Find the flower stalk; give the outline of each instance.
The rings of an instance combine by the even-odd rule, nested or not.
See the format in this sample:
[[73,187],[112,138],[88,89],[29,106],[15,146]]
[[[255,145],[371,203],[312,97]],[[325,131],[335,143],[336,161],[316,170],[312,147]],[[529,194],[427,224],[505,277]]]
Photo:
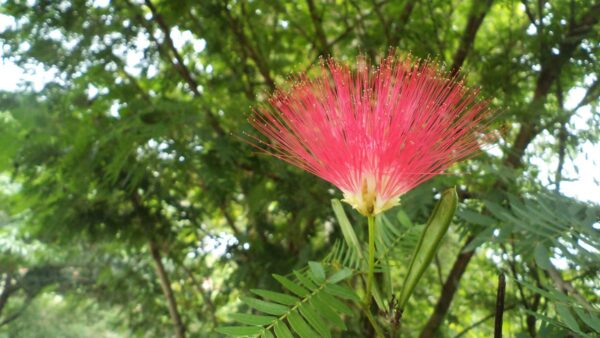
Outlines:
[[365,298],[365,302],[368,309],[371,303],[372,297],[372,292],[374,280],[375,251],[375,216],[367,216],[368,220],[368,265],[367,288]]

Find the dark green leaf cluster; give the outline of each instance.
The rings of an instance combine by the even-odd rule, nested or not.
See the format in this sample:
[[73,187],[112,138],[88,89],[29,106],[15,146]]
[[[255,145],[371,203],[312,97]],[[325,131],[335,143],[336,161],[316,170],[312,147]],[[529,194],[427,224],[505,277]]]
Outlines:
[[[512,242],[514,249],[513,255],[518,255],[534,270],[536,265],[543,271],[550,286],[543,286],[538,275],[538,282],[515,278],[514,282],[534,294],[540,295],[553,305],[545,311],[538,312],[525,308],[526,312],[545,323],[564,328],[583,336],[590,337],[600,334],[600,311],[579,292],[592,292],[585,284],[576,289],[569,283],[564,280],[562,274],[556,264],[565,265],[583,271],[599,271],[600,254],[597,250],[600,246],[600,234],[594,226],[597,222],[600,212],[599,207],[580,202],[553,192],[543,191],[522,198],[509,194],[507,198],[508,203],[504,206],[492,201],[484,201],[486,208],[490,212],[489,216],[476,213],[467,209],[460,213],[461,217],[474,224],[478,224],[488,228],[475,238],[472,244],[487,242],[498,244],[502,246]],[[513,269],[517,269],[513,260]]]

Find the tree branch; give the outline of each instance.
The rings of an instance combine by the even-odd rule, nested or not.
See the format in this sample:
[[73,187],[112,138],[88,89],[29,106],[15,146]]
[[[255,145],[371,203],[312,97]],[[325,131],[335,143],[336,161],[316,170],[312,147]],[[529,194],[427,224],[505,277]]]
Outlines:
[[[558,135],[558,162],[556,171],[555,176],[555,191],[560,194],[560,186],[562,179],[562,171],[564,166],[566,150],[566,144],[568,136],[566,125],[570,117],[570,116],[561,121]],[[559,114],[562,115],[564,107],[562,85],[561,87],[560,81],[557,81],[556,92],[559,110]]]
[[[159,54],[165,61],[173,67],[186,83],[196,98],[202,96],[198,89],[198,83],[193,77],[191,72],[183,62],[183,59],[175,47],[170,36],[170,30],[150,0],[145,0],[145,5],[151,10],[152,16],[165,36],[165,41],[169,48],[165,51],[163,44],[158,41],[154,35],[152,29],[138,12],[135,16],[138,21],[146,30],[151,41],[157,46]],[[206,117],[210,126],[220,137],[226,134],[221,126],[217,118],[207,106],[203,105],[203,108],[206,112]],[[133,12],[137,12],[135,6],[129,1],[124,1]],[[176,59],[176,63],[169,54],[169,50]]]
[[433,30],[433,35],[434,35],[438,50],[435,54],[443,55],[446,48],[444,43],[440,37],[439,28],[439,23],[436,17],[433,6],[433,2],[431,1],[426,1],[426,5],[429,12],[429,17],[431,21]]
[[[557,78],[561,70],[572,56],[584,37],[592,31],[594,25],[598,22],[600,15],[600,2],[594,5],[584,14],[579,22],[570,26],[565,36],[559,46],[559,55],[551,55],[546,62],[542,63],[542,68],[537,80],[533,99],[528,110],[535,112],[543,108],[544,103],[552,85]],[[509,151],[504,162],[514,168],[522,167],[522,158],[527,147],[539,132],[536,122],[533,118],[538,115],[530,113],[525,121],[523,121],[512,147]]]
[[197,279],[194,272],[189,268],[182,262],[178,260],[174,260],[178,266],[182,269],[191,281],[192,284],[199,294],[201,294],[204,301],[207,306],[208,306],[212,324],[215,328],[217,325],[217,320],[216,315],[217,309],[214,303],[211,298],[210,292],[207,292],[202,286]]
[[171,287],[169,279],[161,259],[160,251],[155,241],[151,240],[149,243],[149,249],[153,260],[154,260],[156,272],[159,278],[160,284],[166,299],[169,312],[172,321],[173,321],[175,332],[175,336],[178,338],[185,338],[186,334],[185,331],[185,327],[181,319],[181,317],[177,308],[177,304]]
[[441,263],[439,259],[439,255],[436,253],[434,257],[434,260],[437,272],[439,284],[442,286],[444,285],[444,281],[443,279]]
[[502,330],[504,307],[505,293],[505,289],[506,285],[504,273],[501,272],[498,279],[498,285],[496,307],[495,317],[494,338],[502,338]]
[[[360,24],[364,19],[364,18],[368,17],[372,15],[372,11],[363,14],[359,13],[359,16],[351,23],[346,23],[346,29],[342,32],[335,38],[328,43],[327,49],[331,50],[334,46],[351,33],[355,30],[355,26]],[[318,54],[311,62],[310,64],[313,65],[319,60],[320,56]],[[385,3],[386,1],[381,2]]]
[[467,267],[475,252],[475,250],[466,252],[464,250],[472,241],[475,237],[471,234],[467,239],[460,252],[451,269],[442,288],[441,294],[432,314],[418,337],[425,338],[434,337],[440,326],[449,308],[460,281]]
[[0,294],[0,317],[1,315],[3,310],[10,296],[15,290],[15,289],[12,285],[12,275],[9,271],[5,275],[3,287],[2,291]]
[[218,206],[227,223],[234,233],[235,237],[239,239],[243,239],[242,234],[235,224],[235,221],[226,208],[226,206],[224,203]]
[[[571,283],[577,280],[592,276],[596,276],[600,271],[599,272],[600,269],[596,267],[592,267],[591,269],[583,272],[582,273],[572,277],[572,278],[564,280],[566,281],[564,282]],[[600,218],[600,215],[598,215],[599,216]]]
[[[511,273],[518,282],[518,273],[516,265],[516,256],[515,251],[513,246],[510,255],[509,255],[508,251],[504,245],[501,245],[504,254],[508,257],[513,257],[508,259],[508,263]],[[520,298],[524,308],[528,310],[531,308],[527,300],[523,287],[520,283],[516,283]],[[514,239],[511,236],[511,243]]]
[[405,4],[397,21],[398,25],[395,30],[394,34],[388,40],[391,47],[396,47],[399,43],[401,39],[404,34],[405,29],[416,4],[417,4],[419,0],[406,0]]
[[222,6],[222,8],[228,21],[229,25],[241,48],[247,52],[249,57],[254,63],[267,84],[270,90],[276,89],[275,82],[271,76],[269,68],[264,58],[260,53],[248,40],[244,33],[243,28],[237,19],[231,15],[231,12],[227,6]]
[[306,0],[309,10],[310,15],[315,31],[315,35],[320,46],[319,50],[319,54],[322,55],[324,54],[330,56],[332,55],[332,52],[323,29],[322,21],[322,17],[318,13],[315,5],[314,0]]
[[571,284],[563,279],[559,271],[554,268],[550,268],[552,269],[547,270],[548,274],[553,281],[557,288],[565,294],[569,294],[581,305],[588,311],[597,311]]
[[381,8],[384,3],[385,2],[379,3],[378,4],[376,0],[372,0],[373,8],[383,29],[384,34],[386,38],[386,40],[391,46],[391,37],[389,29],[389,24],[386,19],[381,10]]
[[528,5],[527,0],[521,0],[521,2],[523,5],[525,9],[525,12],[530,21],[533,25],[537,27],[538,25],[537,21],[535,18]]
[[1,321],[0,322],[0,327],[6,325],[15,320],[21,315],[31,303],[33,299],[33,298],[28,296],[18,310],[14,312]]
[[[537,312],[540,304],[541,304],[541,299],[542,295],[539,293],[534,293],[533,298],[530,309],[532,313],[529,313],[526,318],[527,327],[531,337],[536,337],[537,335],[536,329],[537,331],[536,325],[537,317],[533,313]],[[538,288],[545,289],[541,283],[536,265],[535,266],[535,262],[532,266],[529,266],[529,272],[535,281]]]
[[[471,325],[467,327],[457,334],[454,338],[459,338],[463,336],[468,332],[473,329],[481,325],[487,321],[495,317],[496,313],[494,312],[484,317]],[[506,312],[511,310],[515,308],[515,304],[511,304],[511,305],[504,307],[503,312]]]
[[[584,96],[578,103],[574,108],[564,114],[560,114],[555,118],[546,123],[543,127],[540,127],[540,131],[543,130],[548,130],[553,127],[557,122],[562,124],[565,120],[567,124],[571,117],[576,114],[578,110],[584,106],[596,101],[600,96],[600,80],[596,78],[596,80],[593,84],[589,86]],[[558,92],[557,91],[557,100],[561,100],[558,96]],[[560,95],[563,95],[562,90]]]
[[485,2],[478,0],[474,0],[470,12],[469,17],[458,48],[453,57],[453,61],[451,69],[451,73],[456,73],[462,66],[468,54],[472,48],[478,31],[486,15],[491,7],[493,0],[485,0]]
[[144,0],[145,5],[149,8],[152,14],[152,17],[159,27],[163,33],[165,42],[168,48],[171,52],[177,61],[174,65],[188,85],[191,91],[197,96],[201,96],[201,95],[198,89],[198,83],[193,77],[189,69],[185,64],[181,55],[178,51],[173,42],[170,36],[170,29],[162,17],[158,12],[156,8],[150,0]]

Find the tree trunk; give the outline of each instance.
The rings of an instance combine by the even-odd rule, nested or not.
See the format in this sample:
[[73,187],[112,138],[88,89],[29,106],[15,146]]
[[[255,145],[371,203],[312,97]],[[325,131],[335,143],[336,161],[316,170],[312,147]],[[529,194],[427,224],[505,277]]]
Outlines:
[[426,338],[433,337],[441,325],[445,316],[447,313],[460,281],[475,251],[462,252],[471,241],[475,238],[471,235],[467,240],[463,247],[461,248],[461,252],[458,256],[443,286],[440,297],[432,315],[427,323],[421,331],[420,338]]
[[0,294],[0,317],[13,289],[11,283],[11,277],[12,277],[10,272],[7,272],[5,275],[2,292]]
[[185,338],[185,327],[178,312],[177,305],[168,276],[164,268],[161,258],[160,252],[155,242],[151,240],[149,243],[150,253],[155,263],[155,267],[160,283],[162,289],[167,302],[169,313],[175,329],[175,337],[180,338]]

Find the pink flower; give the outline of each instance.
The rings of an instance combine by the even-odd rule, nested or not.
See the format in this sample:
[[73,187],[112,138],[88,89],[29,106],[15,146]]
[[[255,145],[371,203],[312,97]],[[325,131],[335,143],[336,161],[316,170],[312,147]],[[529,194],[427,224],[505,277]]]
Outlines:
[[342,190],[345,201],[366,216],[374,215],[399,204],[400,196],[432,177],[441,173],[454,163],[469,156],[478,149],[480,137],[485,135],[490,113],[487,103],[478,99],[478,91],[467,89],[460,80],[449,75],[431,62],[412,62],[411,58],[399,59],[389,56],[376,68],[370,67],[363,58],[358,58],[356,70],[331,60],[321,65],[319,75],[312,80],[301,74],[288,90],[279,90],[270,98],[269,103],[255,110],[249,122],[271,142],[264,142],[254,136],[251,142],[270,154],[318,176]]

